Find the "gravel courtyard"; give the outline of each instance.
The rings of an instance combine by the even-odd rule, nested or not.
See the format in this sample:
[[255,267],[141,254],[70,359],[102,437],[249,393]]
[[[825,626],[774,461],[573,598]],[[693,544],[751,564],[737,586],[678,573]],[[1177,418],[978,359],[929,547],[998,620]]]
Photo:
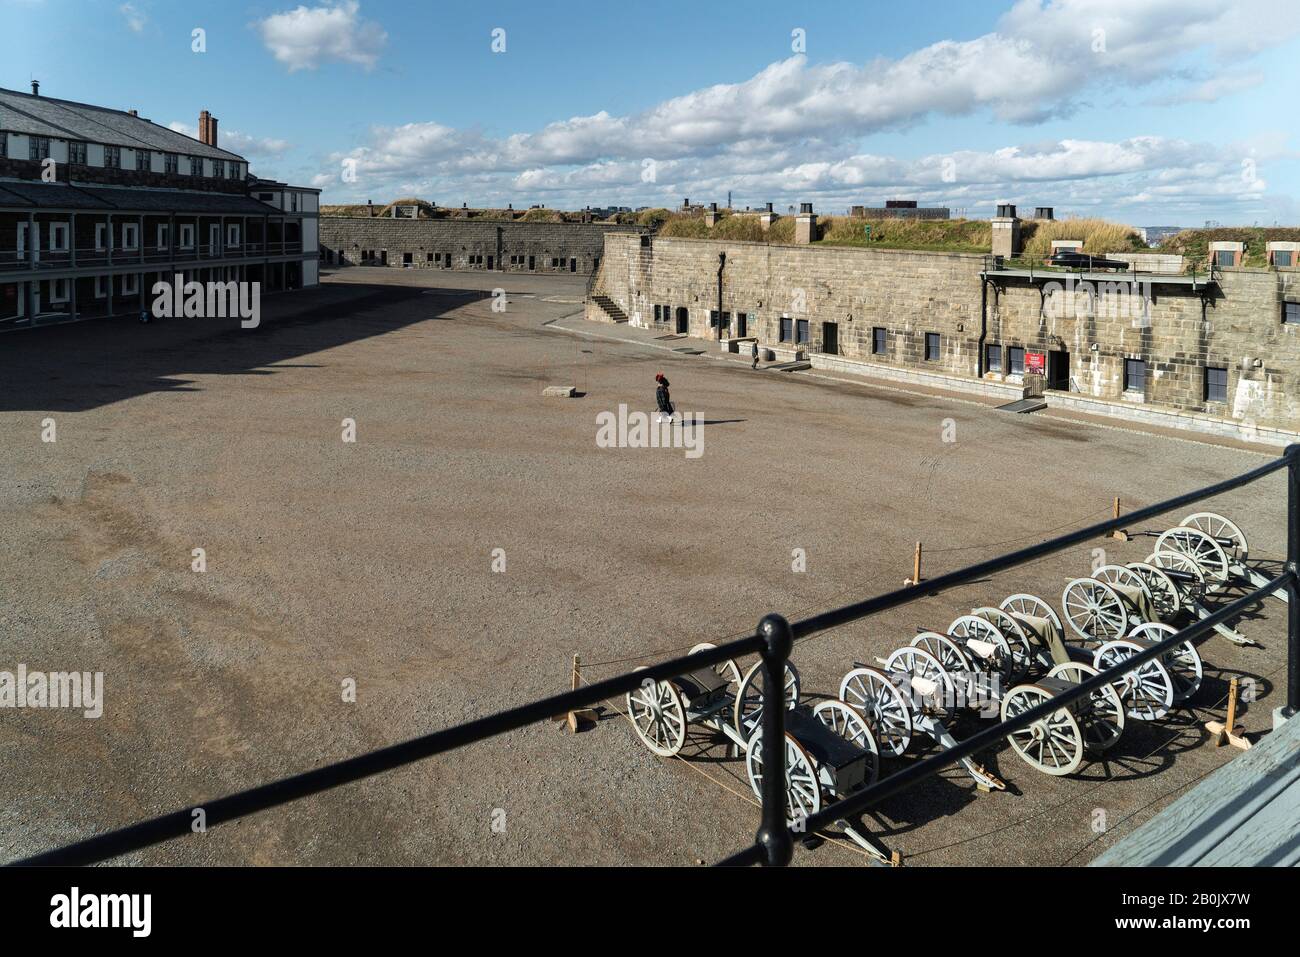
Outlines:
[[[583,278],[350,268],[311,290],[266,300],[259,330],[205,320],[90,323],[0,335],[0,670],[104,672],[104,716],[91,720],[71,710],[0,709],[0,860],[13,859],[567,689],[574,653],[592,679],[751,629],[770,610],[793,618],[897,587],[910,572],[914,541],[925,542],[927,577],[1103,517],[1117,494],[1129,509],[1257,467],[1269,454],[1049,417],[1008,415],[977,403],[750,369],[746,363],[680,354],[630,329],[582,323]],[[575,737],[550,722],[139,853],[134,862],[190,864],[695,864],[721,858],[751,840],[757,821],[742,763],[696,741],[691,762],[655,758],[608,708],[598,726]],[[1005,746],[982,762],[1009,783],[1007,791],[984,795],[955,771],[887,801],[870,827],[908,865],[1084,864],[1237,752],[1207,745],[1202,722],[1219,716],[1231,675],[1254,678],[1260,699],[1242,717],[1249,732],[1266,731],[1285,669],[1285,606],[1271,601],[1237,626],[1264,647],[1240,648],[1216,636],[1201,645],[1207,676],[1193,707],[1152,725],[1132,722],[1115,752],[1066,779],[1041,776]],[[1099,542],[801,643],[793,654],[809,696],[835,695],[841,675],[978,606],[1029,591],[1057,606],[1066,581],[1089,574],[1095,546],[1119,563],[1144,559],[1154,539]],[[597,446],[598,412],[651,409],[657,371],[668,376],[678,409],[703,416],[704,454]],[[1235,518],[1261,560],[1284,554],[1285,477],[1280,474],[1203,506]],[[861,854],[830,843],[795,853],[798,864],[863,865]],[[576,385],[580,398],[542,398],[543,387]],[[506,311],[493,311],[493,288],[505,288]],[[46,419],[54,419],[58,441],[41,441]],[[207,571],[190,568],[201,547]]]

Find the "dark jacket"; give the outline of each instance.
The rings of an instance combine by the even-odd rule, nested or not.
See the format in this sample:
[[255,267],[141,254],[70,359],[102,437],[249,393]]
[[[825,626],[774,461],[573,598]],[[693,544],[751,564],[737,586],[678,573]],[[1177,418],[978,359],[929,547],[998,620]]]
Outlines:
[[658,386],[656,390],[656,401],[658,410],[663,413],[670,414],[674,411],[670,398],[668,384],[666,378]]

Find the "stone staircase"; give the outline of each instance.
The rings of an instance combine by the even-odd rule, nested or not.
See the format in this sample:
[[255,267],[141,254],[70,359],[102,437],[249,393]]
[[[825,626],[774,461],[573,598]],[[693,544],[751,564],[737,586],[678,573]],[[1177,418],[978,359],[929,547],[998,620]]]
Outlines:
[[615,301],[603,294],[596,294],[592,296],[592,301],[602,309],[612,322],[619,323],[627,323],[628,319],[627,315]]

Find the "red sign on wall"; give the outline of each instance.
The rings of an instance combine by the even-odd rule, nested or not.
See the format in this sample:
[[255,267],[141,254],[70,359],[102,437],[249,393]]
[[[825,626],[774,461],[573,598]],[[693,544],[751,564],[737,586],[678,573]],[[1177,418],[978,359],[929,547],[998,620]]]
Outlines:
[[1026,352],[1026,370],[1031,373],[1043,374],[1045,370],[1045,353]]

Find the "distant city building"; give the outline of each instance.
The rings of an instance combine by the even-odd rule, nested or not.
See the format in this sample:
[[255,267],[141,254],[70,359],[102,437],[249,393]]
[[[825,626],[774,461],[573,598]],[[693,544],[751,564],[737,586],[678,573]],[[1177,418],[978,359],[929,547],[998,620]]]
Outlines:
[[1149,227],[1139,227],[1135,229],[1144,242],[1149,246],[1159,245],[1163,240],[1182,231],[1185,227],[1173,226],[1153,226]]
[[852,206],[850,212],[854,218],[885,219],[892,218],[905,219],[950,219],[950,209],[946,207],[919,207],[915,200],[887,200],[884,207]]

